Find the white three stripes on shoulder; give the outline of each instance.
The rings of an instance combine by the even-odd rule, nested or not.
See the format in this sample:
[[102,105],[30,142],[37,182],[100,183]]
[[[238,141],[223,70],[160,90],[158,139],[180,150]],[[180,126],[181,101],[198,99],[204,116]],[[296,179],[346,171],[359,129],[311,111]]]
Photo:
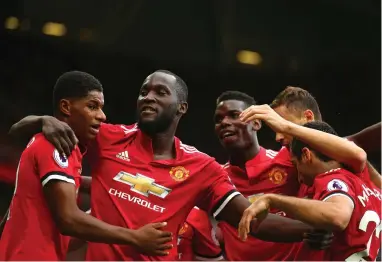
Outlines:
[[273,159],[276,155],[277,157],[278,152],[276,151],[272,151],[274,150],[267,149],[266,152],[266,156]]
[[125,135],[126,134],[137,131],[138,130],[137,128],[137,124],[136,124],[131,128],[130,129],[125,127],[126,126],[120,125],[120,126],[124,131]]

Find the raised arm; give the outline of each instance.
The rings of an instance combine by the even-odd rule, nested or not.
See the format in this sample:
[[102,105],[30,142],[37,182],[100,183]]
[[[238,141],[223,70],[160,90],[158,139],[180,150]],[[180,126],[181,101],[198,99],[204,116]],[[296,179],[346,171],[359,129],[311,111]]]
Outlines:
[[351,135],[347,137],[350,141],[352,141],[365,150],[368,154],[371,153],[382,150],[381,149],[381,122],[377,123],[364,129],[357,133]]
[[259,106],[251,106],[241,113],[241,120],[246,122],[258,119],[265,121],[275,132],[284,133],[292,136],[311,146],[314,149],[333,159],[346,165],[356,173],[362,172],[365,167],[367,158],[366,152],[355,144],[337,136],[295,124],[284,119],[271,108],[267,105],[263,105]]
[[[351,135],[347,137],[350,141],[352,141],[365,150],[368,154],[376,152],[381,150],[381,122],[373,125],[366,128],[355,134]],[[382,188],[382,178],[379,172],[374,168],[370,162],[367,162],[367,166],[369,174],[371,180],[378,188]]]
[[74,148],[78,141],[72,129],[65,123],[51,116],[31,116],[33,115],[25,117],[11,127],[8,133],[12,140],[19,145],[25,146],[28,140],[36,133],[43,132],[45,137],[53,144],[60,154],[64,155],[69,156]]

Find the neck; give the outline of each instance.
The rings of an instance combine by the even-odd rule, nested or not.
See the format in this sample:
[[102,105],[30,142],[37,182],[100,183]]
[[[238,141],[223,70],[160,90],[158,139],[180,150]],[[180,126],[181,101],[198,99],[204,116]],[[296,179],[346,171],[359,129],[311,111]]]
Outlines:
[[333,169],[342,168],[342,166],[339,162],[332,160],[333,161],[323,162],[317,169],[317,174],[321,174],[331,170]]
[[257,141],[257,137],[254,142],[249,148],[243,149],[232,150],[230,153],[230,163],[233,165],[243,168],[245,167],[245,163],[250,160],[254,158],[258,154],[260,150],[260,146]]
[[161,159],[171,159],[176,158],[176,152],[174,144],[175,139],[175,135],[177,124],[178,123],[173,123],[166,131],[156,134],[154,134],[150,136],[152,140],[152,147],[154,155],[154,159],[158,160]]

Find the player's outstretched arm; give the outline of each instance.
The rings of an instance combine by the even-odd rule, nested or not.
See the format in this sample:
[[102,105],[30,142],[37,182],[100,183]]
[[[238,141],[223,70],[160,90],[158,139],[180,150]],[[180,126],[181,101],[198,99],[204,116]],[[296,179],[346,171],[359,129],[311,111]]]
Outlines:
[[36,133],[43,132],[45,137],[53,144],[60,154],[64,155],[69,156],[74,148],[78,141],[72,129],[65,123],[51,116],[35,116],[31,115],[26,117],[22,119],[11,127],[8,134],[15,141],[22,141],[24,146],[30,138]]
[[253,203],[245,211],[239,225],[239,232],[240,238],[245,239],[250,230],[252,220],[256,218],[261,219],[266,216],[269,209],[271,208],[275,208],[283,211],[297,219],[312,226],[317,229],[321,229],[331,231],[343,231],[347,226],[350,220],[353,210],[353,202],[347,196],[341,195],[331,197],[325,201],[311,200],[273,194],[267,194],[262,196]]
[[261,105],[257,106],[251,106],[241,113],[240,119],[245,122],[252,121],[255,119],[259,119],[265,121],[275,132],[284,133],[294,137],[309,145],[314,149],[333,159],[346,165],[356,173],[362,172],[365,167],[367,159],[366,152],[355,144],[337,136],[320,131],[295,124],[284,119],[271,108],[267,105]]
[[[259,223],[253,223],[250,232],[253,236],[264,241],[279,242],[301,242],[304,238],[304,234],[311,231],[312,227],[300,221],[287,218],[273,214],[268,214],[268,216]],[[245,211],[250,205],[249,201],[241,195],[238,195],[230,201],[227,204],[219,214],[217,219],[223,220],[235,227],[238,227],[241,218]]]
[[149,255],[167,255],[167,249],[173,248],[171,244],[168,244],[172,239],[171,233],[160,230],[166,223],[159,223],[149,224],[137,230],[133,230],[115,226],[108,224],[89,215],[79,209],[76,203],[76,196],[75,187],[73,184],[57,180],[51,180],[44,187],[44,194],[53,218],[58,228],[63,235],[67,235],[92,242],[97,242],[113,244],[131,245],[138,249],[141,253]]
[[[366,128],[355,134],[351,135],[347,137],[350,141],[352,141],[365,150],[368,154],[373,153],[381,149],[381,122],[373,125]],[[380,189],[382,186],[382,178],[379,172],[374,168],[370,162],[368,162],[367,165],[371,181]]]
[[347,137],[347,138],[355,143],[362,148],[368,153],[372,153],[381,150],[381,122],[379,122],[362,130],[359,132],[351,135]]

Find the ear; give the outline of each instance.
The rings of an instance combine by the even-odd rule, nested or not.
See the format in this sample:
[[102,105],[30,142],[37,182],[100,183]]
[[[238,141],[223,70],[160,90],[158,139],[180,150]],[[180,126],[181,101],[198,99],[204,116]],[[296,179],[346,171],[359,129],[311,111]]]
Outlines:
[[252,126],[253,126],[252,130],[255,131],[259,131],[261,129],[262,125],[262,124],[261,120],[255,119],[256,120],[252,121]]
[[59,103],[59,110],[62,114],[66,116],[70,116],[71,114],[70,110],[71,106],[71,104],[69,100],[65,99],[61,99]]
[[306,147],[305,146],[302,150],[302,161],[306,163],[308,163],[312,162],[312,152]]
[[303,114],[303,115],[307,122],[315,121],[315,117],[313,112],[310,110],[308,109],[304,111]]
[[186,114],[186,113],[188,109],[188,104],[187,102],[183,102],[179,104],[178,107],[178,114],[182,115]]

